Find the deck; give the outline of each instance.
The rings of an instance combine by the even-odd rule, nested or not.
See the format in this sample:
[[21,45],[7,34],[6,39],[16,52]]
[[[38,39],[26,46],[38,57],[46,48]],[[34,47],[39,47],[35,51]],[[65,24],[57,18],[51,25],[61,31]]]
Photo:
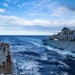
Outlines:
[[0,67],[0,74],[1,75],[1,73],[4,73],[4,75],[12,75],[11,72],[12,74],[11,65],[11,59],[8,59],[5,66]]

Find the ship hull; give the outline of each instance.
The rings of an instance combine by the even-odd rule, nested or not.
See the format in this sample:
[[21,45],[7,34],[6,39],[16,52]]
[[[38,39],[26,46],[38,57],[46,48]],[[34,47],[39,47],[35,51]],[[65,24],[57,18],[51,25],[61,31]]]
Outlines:
[[70,41],[58,40],[54,40],[50,39],[52,40],[48,39],[43,39],[45,40],[42,40],[45,45],[49,45],[49,46],[63,50],[72,50],[70,51],[75,52],[75,41]]

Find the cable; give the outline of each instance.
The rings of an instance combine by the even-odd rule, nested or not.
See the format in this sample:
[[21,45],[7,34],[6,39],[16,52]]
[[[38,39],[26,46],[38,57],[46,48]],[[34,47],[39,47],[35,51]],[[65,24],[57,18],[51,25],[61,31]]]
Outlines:
[[66,50],[64,49],[68,48],[72,41],[71,40],[65,48],[63,47],[58,43],[59,46],[63,48],[62,49]]
[[62,49],[66,50],[64,49],[68,48],[72,41],[71,41],[73,37],[73,34],[71,38],[71,39],[67,46],[65,48],[61,46],[59,43],[59,42],[58,40],[58,44],[61,48],[62,47]]

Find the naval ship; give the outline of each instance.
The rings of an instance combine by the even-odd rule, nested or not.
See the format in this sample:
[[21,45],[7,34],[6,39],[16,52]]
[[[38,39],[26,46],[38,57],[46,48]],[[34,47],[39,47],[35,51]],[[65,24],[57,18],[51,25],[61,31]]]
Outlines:
[[52,35],[51,35],[47,38],[46,39],[42,39],[44,45],[48,45],[53,47],[56,48],[63,50],[69,50],[73,52],[75,52],[75,29],[70,29],[66,27],[64,27],[59,33]]
[[8,43],[4,43],[0,42],[0,75],[12,75],[11,67],[11,63],[10,52],[10,48]]

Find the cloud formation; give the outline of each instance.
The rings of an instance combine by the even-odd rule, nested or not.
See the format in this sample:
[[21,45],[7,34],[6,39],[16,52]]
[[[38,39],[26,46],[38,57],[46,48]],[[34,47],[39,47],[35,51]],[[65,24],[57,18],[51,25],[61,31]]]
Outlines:
[[5,9],[0,8],[0,12],[2,13],[5,12]]
[[70,10],[70,9],[67,8],[63,6],[61,7],[56,8],[58,9],[53,10],[51,17],[52,16],[60,16],[64,15],[64,16],[69,14],[73,15],[71,14],[75,14],[75,12]]
[[[17,31],[21,32],[21,31],[18,30],[23,30],[22,33],[23,31],[27,32],[24,30],[26,30],[30,32],[34,32],[39,31],[37,32],[41,31],[40,32],[46,31],[44,33],[47,31],[56,30],[57,28],[57,30],[65,26],[70,27],[75,27],[75,15],[74,17],[75,13],[74,8],[75,4],[73,4],[75,2],[70,1],[72,2],[72,4],[72,6],[68,0],[68,2],[61,0],[57,1],[59,0],[13,0],[15,1],[11,0],[7,0],[3,1],[1,0],[0,3],[1,8],[0,9],[0,27],[1,29],[7,31],[8,33],[8,30],[12,32],[13,32],[13,30],[17,32],[15,33],[19,33]],[[34,31],[32,31],[32,30],[36,30]],[[62,4],[60,3],[63,2]],[[31,31],[30,31],[28,30],[31,30]],[[4,28],[1,28],[2,27]]]
[[7,3],[3,3],[3,6],[8,7],[8,4]]
[[37,19],[31,20],[24,19],[19,17],[13,16],[4,16],[0,15],[0,27],[4,27],[3,26],[8,27],[12,27],[16,26],[14,27],[22,26],[20,27],[29,26],[37,26],[50,27],[59,27],[63,26],[61,27],[66,26],[70,26],[68,27],[72,26],[75,26],[75,19],[69,20],[65,19],[61,19],[53,20],[52,19],[46,20]]

